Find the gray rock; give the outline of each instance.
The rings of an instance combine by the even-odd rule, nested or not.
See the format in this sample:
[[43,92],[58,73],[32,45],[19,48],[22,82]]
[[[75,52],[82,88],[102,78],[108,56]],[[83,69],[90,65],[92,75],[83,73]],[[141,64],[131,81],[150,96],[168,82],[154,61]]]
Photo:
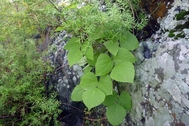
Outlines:
[[[84,105],[80,102],[75,102],[71,101],[71,94],[74,88],[78,83],[79,85],[80,77],[82,76],[83,72],[81,66],[80,66],[76,64],[70,67],[68,63],[67,54],[69,53],[63,47],[67,44],[66,43],[72,36],[65,31],[56,34],[53,40],[52,38],[50,45],[49,46],[49,54],[48,59],[51,63],[51,64],[54,69],[55,70],[47,75],[49,79],[48,82],[48,87],[50,88],[51,87],[58,93],[58,97],[57,97],[61,104],[60,107],[63,111],[63,113],[59,116],[64,120],[59,120],[62,121],[67,126],[77,125],[80,126],[82,125],[82,121],[83,113]],[[49,91],[52,89],[47,89]]]
[[72,102],[70,98],[73,88],[78,84],[79,84],[80,78],[82,76],[83,72],[81,66],[77,65],[77,64],[70,67],[68,63],[67,54],[69,53],[64,49],[64,45],[65,47],[67,41],[71,38],[71,35],[69,34],[65,31],[59,33],[56,36],[54,40],[51,40],[49,52],[49,59],[51,62],[51,64],[54,68],[54,72],[49,75],[50,79],[50,84],[55,88],[59,95],[60,100],[63,104],[66,101],[67,104],[70,104]]
[[[135,56],[139,59],[136,64],[136,82],[132,85],[130,93],[131,93],[133,104],[132,110],[129,115],[130,121],[126,125],[137,126],[170,126],[181,125],[189,126],[189,46],[188,33],[189,29],[183,29],[184,33],[186,34],[186,38],[180,38],[176,40],[173,38],[169,38],[167,30],[171,30],[175,28],[179,24],[186,21],[178,21],[174,20],[174,16],[179,12],[174,11],[178,5],[182,9],[189,10],[189,1],[180,1],[175,0],[173,8],[170,9],[167,16],[159,22],[161,27],[161,29],[154,34],[150,39],[145,41],[146,42],[141,42],[140,47],[136,52]],[[142,55],[144,52],[144,45],[148,47],[152,55],[149,59]]]

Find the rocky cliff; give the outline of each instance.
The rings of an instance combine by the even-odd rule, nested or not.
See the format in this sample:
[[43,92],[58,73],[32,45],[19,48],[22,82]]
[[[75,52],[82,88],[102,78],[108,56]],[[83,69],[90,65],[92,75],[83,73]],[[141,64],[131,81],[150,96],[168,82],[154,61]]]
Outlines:
[[[168,15],[159,21],[160,25],[160,30],[153,34],[149,39],[145,41],[140,43],[140,48],[137,50],[136,55],[138,57],[138,61],[136,64],[136,78],[135,82],[131,87],[131,93],[133,101],[133,108],[131,112],[127,117],[125,123],[122,125],[141,126],[189,126],[189,39],[189,30],[188,25],[184,26],[189,19],[189,15],[185,14],[181,20],[177,20],[177,18],[181,13],[189,11],[189,0],[174,0],[172,8],[168,10]],[[183,26],[179,29],[177,29],[178,26]],[[174,35],[170,35],[173,31]]]

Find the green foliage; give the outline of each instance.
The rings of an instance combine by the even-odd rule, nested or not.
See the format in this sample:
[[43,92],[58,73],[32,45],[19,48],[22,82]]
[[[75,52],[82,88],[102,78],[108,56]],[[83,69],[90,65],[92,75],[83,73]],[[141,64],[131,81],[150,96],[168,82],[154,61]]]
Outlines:
[[113,67],[113,62],[111,58],[106,54],[100,54],[98,57],[95,65],[96,75],[97,76],[107,75],[112,69]]
[[0,72],[0,125],[4,126],[13,125],[33,125],[37,126],[54,124],[52,125],[58,125],[57,118],[60,112],[59,108],[59,102],[55,99],[56,95],[55,93],[50,94],[49,97],[46,96],[44,83],[46,72],[49,72],[51,69],[49,63],[42,60],[41,55],[37,50],[36,43],[30,36],[35,33],[43,32],[46,26],[50,26],[57,25],[59,21],[52,21],[51,18],[55,18],[55,9],[48,3],[42,0],[33,1],[21,0],[11,3],[6,0],[1,0],[0,17],[0,25],[1,29],[0,34],[0,65],[1,63]]
[[132,106],[132,103],[131,98],[129,94],[130,93],[124,92],[122,92],[119,97],[114,90],[113,95],[108,95],[103,103],[105,105],[108,107],[107,110],[106,115],[108,119],[112,125],[117,125],[121,123],[126,115],[126,111],[130,111]]
[[82,99],[84,103],[88,108],[90,111],[90,109],[99,105],[103,102],[105,98],[105,94],[100,89],[96,87],[92,88],[91,88],[85,91],[82,95]]
[[184,16],[189,15],[189,11],[182,10],[181,12],[175,15],[176,20],[183,20],[187,17]]
[[112,125],[118,125],[119,124],[123,121],[126,114],[126,112],[124,108],[118,104],[114,104],[110,106],[107,108],[107,110],[106,114],[108,119]]
[[45,88],[42,82],[43,76],[47,68],[45,63],[41,60],[40,55],[36,52],[35,48],[35,42],[29,39],[25,39],[27,40],[19,44],[19,40],[17,43],[12,42],[12,44],[8,44],[3,48],[2,44],[0,49],[1,54],[0,59],[1,65],[0,72],[1,70],[0,77],[0,107],[0,112],[1,110],[0,117],[9,117],[0,120],[0,125],[26,125],[30,124],[37,125],[46,124],[50,124],[50,121],[55,121],[61,111],[58,109],[59,103],[55,98],[56,95],[51,95],[53,96],[47,98],[45,92]]
[[[45,32],[45,28],[48,26],[57,26],[61,23],[60,22],[59,18],[61,17],[61,13],[56,10],[48,1],[40,0],[12,0],[15,2],[7,2],[10,0],[1,0],[0,3],[2,6],[0,9],[0,26],[2,30],[0,32],[0,40],[7,39],[7,38],[14,39],[20,38],[25,39],[25,37],[34,34],[39,33],[41,34]],[[7,29],[11,27],[11,30]],[[16,35],[17,37],[14,36]]]
[[119,82],[128,82],[133,83],[135,71],[134,70],[134,66],[129,62],[124,62],[116,64],[114,68],[113,68],[111,73],[110,76],[113,80],[115,80]]
[[68,59],[70,66],[77,63],[82,59],[86,59],[86,63],[89,65],[85,69],[84,74],[81,79],[80,84],[76,86],[72,93],[71,98],[74,101],[83,101],[89,110],[103,103],[105,105],[108,107],[106,114],[109,121],[112,125],[117,125],[121,123],[126,115],[126,111],[129,111],[131,108],[131,100],[130,95],[126,92],[121,92],[119,96],[114,90],[113,86],[113,82],[120,82],[133,83],[135,72],[133,63],[137,60],[131,52],[137,48],[138,48],[138,41],[136,37],[129,31],[133,28],[138,28],[140,24],[135,21],[133,15],[132,10],[129,6],[133,3],[127,2],[121,3],[121,1],[117,1],[118,4],[114,3],[114,4],[107,2],[107,11],[105,12],[100,11],[98,4],[88,3],[84,6],[80,8],[77,8],[77,2],[69,3],[71,5],[63,8],[64,21],[61,26],[57,28],[57,31],[65,30],[71,33],[74,36],[66,43],[65,49],[68,50]]
[[121,47],[122,47],[128,50],[133,50],[137,48],[138,48],[138,41],[136,37],[132,34],[130,32],[126,31],[125,36],[122,36],[120,40],[120,43]]
[[75,37],[74,37],[70,39],[68,44],[66,44],[65,49],[69,50],[68,57],[68,61],[70,65],[71,66],[77,62],[81,60],[82,56],[82,54],[80,50],[80,44],[79,41],[81,40]]

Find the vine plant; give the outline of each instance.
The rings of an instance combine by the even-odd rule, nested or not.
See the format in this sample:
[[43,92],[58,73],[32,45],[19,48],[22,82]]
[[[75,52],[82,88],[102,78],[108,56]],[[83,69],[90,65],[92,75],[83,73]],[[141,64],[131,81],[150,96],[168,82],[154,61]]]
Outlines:
[[130,111],[132,106],[131,98],[128,92],[124,91],[119,93],[115,90],[114,86],[114,82],[120,82],[133,83],[135,72],[133,64],[136,60],[135,56],[131,52],[137,48],[138,48],[138,41],[136,37],[130,31],[131,29],[142,25],[135,22],[132,11],[126,3],[123,9],[115,3],[113,4],[107,2],[106,7],[103,11],[100,9],[98,4],[86,3],[87,4],[79,8],[77,2],[73,2],[68,6],[64,6],[63,11],[64,17],[64,21],[62,25],[56,29],[59,31],[66,30],[74,36],[67,42],[65,48],[68,52],[68,60],[70,66],[79,62],[81,59],[86,61],[87,65],[84,70],[84,74],[81,79],[80,84],[75,87],[70,98],[74,101],[83,101],[89,110],[101,104],[107,106],[106,116],[109,122],[113,125],[117,125],[121,123],[126,115],[126,112]]

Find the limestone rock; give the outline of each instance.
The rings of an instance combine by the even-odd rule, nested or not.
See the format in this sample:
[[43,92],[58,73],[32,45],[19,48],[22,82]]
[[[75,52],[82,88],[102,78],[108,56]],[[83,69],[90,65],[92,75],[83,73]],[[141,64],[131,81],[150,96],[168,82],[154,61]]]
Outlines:
[[[132,87],[130,92],[132,97],[133,103],[133,107],[131,113],[127,116],[126,121],[123,125],[139,126],[189,126],[189,44],[188,35],[186,34],[184,38],[180,38],[176,39],[168,37],[169,31],[166,31],[173,29],[181,22],[185,22],[189,19],[187,19],[180,21],[175,21],[174,17],[177,12],[176,9],[178,6],[182,9],[189,10],[189,2],[184,0],[179,3],[177,0],[175,1],[172,8],[168,11],[168,16],[161,20],[160,23],[161,29],[149,39],[144,42],[141,42],[141,47],[137,50],[136,55],[139,59],[136,64],[136,80]],[[150,58],[146,58],[144,54],[145,52],[146,54],[144,45],[147,46],[150,52],[151,56]],[[189,29],[184,29],[185,32],[189,30]]]

